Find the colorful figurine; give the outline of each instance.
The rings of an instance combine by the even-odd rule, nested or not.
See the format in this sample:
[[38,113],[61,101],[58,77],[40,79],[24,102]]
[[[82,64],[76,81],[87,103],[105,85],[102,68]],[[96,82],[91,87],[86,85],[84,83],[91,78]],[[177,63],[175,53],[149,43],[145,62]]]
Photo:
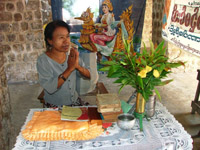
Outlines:
[[[102,9],[104,13],[104,14],[101,19],[101,23],[98,23],[94,24],[93,19],[93,14],[89,8],[84,12],[82,13],[81,17],[77,17],[74,19],[78,19],[83,21],[83,22],[80,39],[79,41],[82,47],[92,52],[97,52],[97,60],[99,63],[103,54],[108,60],[110,59],[109,55],[115,55],[112,53],[116,51],[118,52],[123,50],[124,46],[122,38],[122,31],[125,35],[125,38],[131,41],[133,38],[134,33],[133,20],[131,20],[132,10],[132,5],[124,11],[120,17],[120,21],[115,21],[114,16],[113,12],[112,14],[113,9],[112,2],[111,4],[110,0],[105,0],[102,4]],[[119,28],[117,33],[115,28]]]
[[105,0],[102,5],[102,9],[104,14],[103,15],[101,19],[101,23],[99,24],[100,23],[95,24],[95,26],[98,30],[100,32],[96,33],[92,33],[90,36],[91,41],[94,43],[104,46],[106,46],[106,42],[113,40],[113,39],[115,36],[116,30],[111,28],[111,24],[115,21],[114,16],[112,12],[113,8],[112,3],[111,4],[110,0]]

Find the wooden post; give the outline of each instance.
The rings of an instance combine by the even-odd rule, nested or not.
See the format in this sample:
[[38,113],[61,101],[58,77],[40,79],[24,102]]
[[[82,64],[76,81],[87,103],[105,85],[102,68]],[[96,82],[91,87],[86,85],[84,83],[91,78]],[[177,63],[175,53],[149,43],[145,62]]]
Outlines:
[[53,20],[62,20],[62,0],[51,0],[52,14]]
[[194,102],[193,100],[191,104],[192,108],[192,112],[190,113],[195,114],[195,112],[198,112],[200,115],[200,103],[199,99],[200,89],[200,70],[196,70],[198,71],[197,80],[199,80],[196,92]]

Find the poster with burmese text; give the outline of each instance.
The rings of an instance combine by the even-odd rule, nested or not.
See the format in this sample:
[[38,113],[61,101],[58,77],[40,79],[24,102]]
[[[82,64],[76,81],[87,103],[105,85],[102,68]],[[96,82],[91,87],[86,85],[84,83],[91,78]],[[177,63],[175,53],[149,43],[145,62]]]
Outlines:
[[200,56],[200,0],[165,0],[165,4],[163,22],[162,33],[162,37],[166,40],[172,43],[180,48],[192,53],[198,56]]

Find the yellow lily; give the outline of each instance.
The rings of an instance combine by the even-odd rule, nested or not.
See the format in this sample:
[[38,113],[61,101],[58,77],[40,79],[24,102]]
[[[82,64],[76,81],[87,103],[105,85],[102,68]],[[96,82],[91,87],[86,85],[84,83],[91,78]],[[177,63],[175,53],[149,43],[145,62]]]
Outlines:
[[154,77],[158,78],[160,75],[159,71],[155,69],[154,68],[153,73]]
[[147,73],[151,71],[152,69],[153,68],[147,65],[145,69],[147,70]]
[[138,74],[138,76],[142,77],[140,78],[145,78],[147,73],[146,67],[145,69],[141,70]]

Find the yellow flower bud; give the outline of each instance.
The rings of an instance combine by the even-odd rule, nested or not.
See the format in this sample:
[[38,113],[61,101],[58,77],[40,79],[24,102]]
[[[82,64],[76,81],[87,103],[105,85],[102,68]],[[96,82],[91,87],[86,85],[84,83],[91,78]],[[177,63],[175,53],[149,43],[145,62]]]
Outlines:
[[45,29],[47,25],[48,24],[44,24],[43,27],[44,31]]
[[141,70],[138,74],[138,76],[142,77],[140,78],[145,78],[147,73],[147,71],[148,70],[145,69]]
[[165,71],[169,71],[171,69],[169,68],[164,68]]
[[154,71],[153,69],[153,73],[154,77],[158,78],[160,75],[159,71],[155,69]]
[[147,73],[151,71],[152,69],[153,68],[147,65],[146,67]]

